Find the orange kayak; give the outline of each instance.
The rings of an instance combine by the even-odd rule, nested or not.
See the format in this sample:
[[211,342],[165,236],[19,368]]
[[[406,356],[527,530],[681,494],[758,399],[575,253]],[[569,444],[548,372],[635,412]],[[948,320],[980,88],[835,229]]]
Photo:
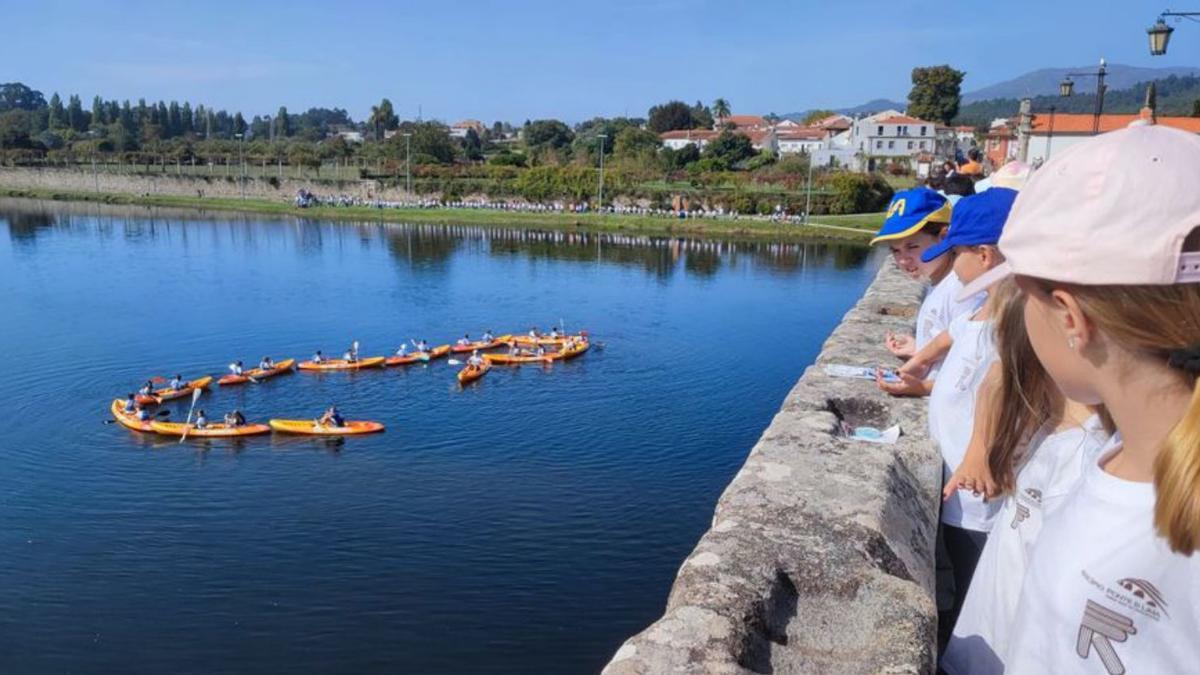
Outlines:
[[490,361],[485,360],[482,366],[477,366],[468,365],[458,372],[457,377],[459,383],[464,385],[482,378],[492,367]]
[[307,361],[301,362],[298,366],[299,370],[316,371],[345,370],[355,370],[366,368],[382,366],[385,361],[385,357],[378,357],[363,358],[353,362],[340,359],[328,359],[319,363],[312,361]]
[[584,340],[584,341],[576,343],[576,345],[570,349],[565,349],[553,355],[554,360],[566,360],[577,357],[585,352],[589,349],[590,345],[588,341]]
[[561,345],[571,338],[578,340],[586,340],[586,334],[583,333],[575,335],[565,335],[558,337],[540,336],[536,339],[527,335],[519,335],[513,336],[506,342],[514,342],[518,344],[525,345],[557,346]]
[[224,386],[238,384],[242,384],[249,381],[251,377],[258,380],[267,378],[290,371],[295,362],[293,358],[276,362],[275,367],[270,369],[265,370],[258,368],[244,371],[243,375],[226,375],[218,380],[219,385]]
[[517,365],[525,363],[550,363],[553,359],[552,354],[548,353],[542,356],[530,355],[524,354],[514,355],[506,354],[484,354],[483,358],[490,363],[504,365]]
[[477,350],[487,350],[501,347],[505,345],[513,339],[513,335],[500,335],[490,342],[477,341],[466,344],[455,344],[449,349],[453,353],[468,353]]
[[271,419],[269,423],[270,428],[278,432],[309,435],[354,435],[380,432],[384,431],[384,425],[380,423],[371,421],[347,421],[340,427],[318,425],[314,419],[302,420]]
[[177,436],[182,436],[187,429],[187,437],[235,437],[265,434],[270,432],[270,427],[265,424],[247,424],[239,426],[231,427],[221,423],[207,425],[203,428],[197,428],[192,424],[152,421],[150,425],[151,429],[160,435]]
[[139,394],[136,397],[137,402],[143,405],[152,405],[188,396],[196,389],[206,389],[211,383],[213,379],[210,375],[189,382],[184,386],[178,389],[173,389],[167,388],[154,391],[150,396]]
[[450,353],[451,349],[450,345],[441,345],[427,352],[415,352],[402,356],[396,356],[388,357],[385,361],[385,365],[390,366],[405,365],[420,362],[427,362],[431,360],[443,357]]
[[117,422],[130,429],[142,432],[153,432],[154,430],[151,426],[151,420],[142,421],[137,418],[136,413],[126,413],[124,410],[124,399],[114,399],[111,406],[111,411]]

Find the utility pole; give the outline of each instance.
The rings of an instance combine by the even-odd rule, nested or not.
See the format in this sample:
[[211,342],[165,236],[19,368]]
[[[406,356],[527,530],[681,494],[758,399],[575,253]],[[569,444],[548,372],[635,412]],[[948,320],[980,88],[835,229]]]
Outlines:
[[239,141],[239,160],[241,167],[240,184],[241,182],[241,199],[245,201],[245,180],[246,178],[244,156],[244,134],[240,133],[235,135]]
[[406,192],[411,200],[412,195],[411,178],[411,133],[404,133],[406,145]]
[[604,145],[607,135],[603,134],[598,134],[599,144],[599,183],[597,209],[600,212],[603,208],[604,176]]
[[1020,102],[1019,112],[1018,135],[1018,159],[1022,162],[1028,162],[1028,155],[1032,126],[1031,99],[1027,98],[1023,98]]
[[808,152],[808,159],[807,181],[806,192],[806,203],[804,219],[804,224],[807,225],[809,221],[811,210],[812,179],[813,167],[813,161],[814,159],[811,152]]

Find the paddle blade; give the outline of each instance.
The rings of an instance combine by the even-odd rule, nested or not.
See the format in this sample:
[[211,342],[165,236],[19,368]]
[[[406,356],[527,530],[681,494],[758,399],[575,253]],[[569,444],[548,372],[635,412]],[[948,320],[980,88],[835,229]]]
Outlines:
[[197,402],[201,395],[203,390],[199,388],[193,389],[192,400],[193,406]]
[[446,362],[450,365],[461,365],[462,362],[456,359],[450,359]]

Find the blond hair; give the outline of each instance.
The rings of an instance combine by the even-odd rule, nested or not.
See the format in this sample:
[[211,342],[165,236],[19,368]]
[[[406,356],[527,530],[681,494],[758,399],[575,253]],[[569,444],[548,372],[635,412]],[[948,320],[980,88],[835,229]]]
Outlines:
[[[1181,382],[1193,391],[1187,411],[1164,440],[1154,465],[1154,483],[1156,490],[1154,521],[1157,530],[1175,552],[1190,555],[1200,547],[1200,387],[1194,362],[1185,365],[1178,358],[1181,352],[1200,349],[1200,283],[1170,285],[1122,286],[1067,286],[1086,316],[1103,333],[1123,348],[1161,361],[1170,366]],[[1052,286],[1042,283],[1043,290]]]

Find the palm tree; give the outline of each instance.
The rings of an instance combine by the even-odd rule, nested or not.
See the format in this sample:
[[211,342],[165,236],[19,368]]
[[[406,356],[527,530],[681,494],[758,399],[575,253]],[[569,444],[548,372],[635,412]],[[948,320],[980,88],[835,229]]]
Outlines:
[[396,127],[398,123],[398,117],[394,112],[393,106],[389,99],[384,98],[379,105],[371,107],[371,114],[368,120],[368,124],[374,130],[375,140],[381,140],[383,131],[392,129]]
[[728,101],[723,98],[717,98],[712,105],[713,113],[719,121],[720,120],[729,117],[731,113],[731,107]]

